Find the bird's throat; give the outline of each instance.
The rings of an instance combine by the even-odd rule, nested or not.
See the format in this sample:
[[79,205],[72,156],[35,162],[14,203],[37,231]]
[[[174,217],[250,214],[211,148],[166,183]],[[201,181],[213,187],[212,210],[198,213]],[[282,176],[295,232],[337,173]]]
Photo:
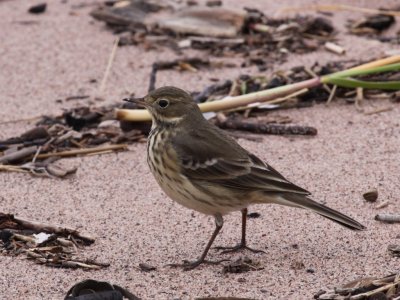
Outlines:
[[157,115],[158,116],[153,116],[152,121],[152,129],[156,127],[167,128],[171,128],[176,126],[180,124],[184,119],[184,117],[168,117]]

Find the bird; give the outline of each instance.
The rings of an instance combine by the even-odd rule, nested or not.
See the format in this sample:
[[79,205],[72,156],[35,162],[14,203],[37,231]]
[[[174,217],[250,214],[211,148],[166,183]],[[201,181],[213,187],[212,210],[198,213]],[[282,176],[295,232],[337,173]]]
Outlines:
[[142,98],[126,98],[125,101],[133,102],[149,111],[152,119],[152,124],[147,143],[147,161],[150,169],[159,185],[168,197],[185,207],[207,215],[215,216],[215,228],[204,250],[198,259],[192,261],[184,260],[182,264],[171,264],[189,270],[193,269],[204,263],[221,263],[205,259],[223,225],[223,216],[235,211],[242,211],[242,233],[240,243],[233,247],[216,247],[225,253],[238,251],[246,249],[253,252],[264,252],[247,246],[246,235],[246,222],[249,206],[255,204],[277,204],[310,210],[326,218],[352,230],[364,230],[364,226],[348,216],[315,201],[310,198],[311,193],[289,181],[270,165],[259,158],[243,147],[224,131],[205,119],[199,107],[193,100],[191,95],[182,89],[171,86],[164,86],[150,92]]

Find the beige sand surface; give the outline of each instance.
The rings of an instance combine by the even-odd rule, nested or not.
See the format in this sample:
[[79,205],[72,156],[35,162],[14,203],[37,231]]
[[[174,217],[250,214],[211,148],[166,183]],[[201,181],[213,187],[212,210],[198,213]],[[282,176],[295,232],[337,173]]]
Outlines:
[[[394,107],[393,111],[367,116],[357,112],[354,106],[338,103],[271,113],[289,115],[296,123],[318,127],[319,134],[314,138],[266,136],[261,144],[240,139],[241,144],[271,164],[291,180],[313,192],[314,198],[357,219],[368,227],[368,231],[357,233],[347,230],[309,212],[279,206],[254,206],[249,210],[260,212],[261,218],[249,220],[248,241],[251,246],[265,250],[267,254],[244,253],[227,256],[233,260],[246,254],[265,268],[257,272],[223,275],[221,266],[203,266],[189,273],[163,266],[167,263],[196,258],[202,250],[214,227],[212,218],[195,213],[175,204],[163,194],[150,174],[145,161],[145,144],[134,144],[129,152],[72,159],[80,165],[76,176],[66,180],[35,178],[27,174],[0,173],[0,211],[16,214],[29,219],[78,227],[96,237],[96,243],[84,251],[86,255],[111,263],[110,268],[98,271],[55,269],[37,265],[20,257],[0,257],[0,299],[61,299],[68,288],[78,281],[88,278],[111,281],[129,289],[144,299],[192,299],[197,296],[236,296],[260,299],[309,299],[319,290],[352,280],[359,276],[382,275],[399,270],[399,259],[393,258],[386,252],[387,244],[399,242],[398,235],[399,225],[380,224],[372,219],[378,211],[362,199],[361,194],[374,186],[379,189],[379,201],[390,200],[392,205],[382,211],[399,212],[400,136],[400,105],[377,100],[364,103],[367,110],[389,105]],[[94,21],[87,15],[91,7],[71,10],[72,4],[95,1],[48,1],[48,12],[37,16],[26,13],[28,7],[39,1],[0,1],[0,121],[14,120],[46,114],[58,114],[65,108],[86,104],[87,100],[56,103],[56,99],[78,94],[94,94],[102,77],[114,37],[102,23]],[[132,92],[141,95],[146,92],[151,64],[156,60],[174,58],[174,54],[168,50],[144,53],[139,47],[119,47],[105,92],[105,103],[115,103]],[[158,86],[168,84],[192,90],[200,90],[209,83],[209,77],[231,78],[256,69],[232,69],[202,71],[195,74],[171,72],[160,73]],[[358,37],[340,34],[340,44],[348,49],[345,58],[371,58],[396,47]],[[215,244],[225,245],[238,243],[240,232],[240,214],[234,213],[225,218],[225,225]],[[279,69],[295,65],[311,65],[317,60],[322,63],[341,58],[323,50],[317,53],[293,57]],[[281,7],[293,6],[293,1],[253,1],[244,4],[275,15]],[[31,122],[0,124],[0,139],[19,134],[32,126]],[[334,22],[338,29],[344,30],[344,21],[350,17],[360,17],[358,13],[335,13]],[[382,1],[336,1],[367,7],[379,7]],[[157,267],[157,271],[149,273],[139,272],[137,266],[141,261]],[[300,261],[306,267],[297,271],[291,267]],[[225,257],[213,250],[209,256],[215,259]],[[224,1],[228,5],[243,5],[241,1]],[[299,4],[323,2],[302,0]],[[20,21],[33,21],[28,26]],[[397,2],[386,0],[388,6]],[[90,79],[97,79],[98,83],[90,83]]]

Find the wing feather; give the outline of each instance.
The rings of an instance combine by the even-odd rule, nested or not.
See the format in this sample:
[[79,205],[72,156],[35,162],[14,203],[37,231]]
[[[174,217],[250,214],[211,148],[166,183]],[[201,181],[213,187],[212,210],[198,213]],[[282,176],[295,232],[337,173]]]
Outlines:
[[[288,181],[277,171],[254,155],[249,153],[234,140],[219,129],[213,127],[203,126],[204,128],[187,132],[174,136],[171,144],[177,152],[183,174],[192,180],[199,181],[208,181],[223,186],[244,191],[257,190],[268,192],[289,192],[306,195],[310,194],[308,191]],[[186,141],[193,141],[190,144]]]

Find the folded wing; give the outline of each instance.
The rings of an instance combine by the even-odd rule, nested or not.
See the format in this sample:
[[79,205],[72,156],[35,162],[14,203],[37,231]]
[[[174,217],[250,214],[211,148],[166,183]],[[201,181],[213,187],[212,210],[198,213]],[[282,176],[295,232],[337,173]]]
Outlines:
[[[178,155],[183,174],[192,180],[206,181],[211,182],[227,187],[240,190],[258,190],[268,192],[288,192],[306,195],[311,194],[306,190],[297,186],[287,180],[278,172],[273,168],[255,156],[249,153],[234,140],[221,131],[216,128],[206,126],[205,129],[198,130],[176,135],[173,139],[173,146]],[[193,141],[190,145],[187,140]]]

